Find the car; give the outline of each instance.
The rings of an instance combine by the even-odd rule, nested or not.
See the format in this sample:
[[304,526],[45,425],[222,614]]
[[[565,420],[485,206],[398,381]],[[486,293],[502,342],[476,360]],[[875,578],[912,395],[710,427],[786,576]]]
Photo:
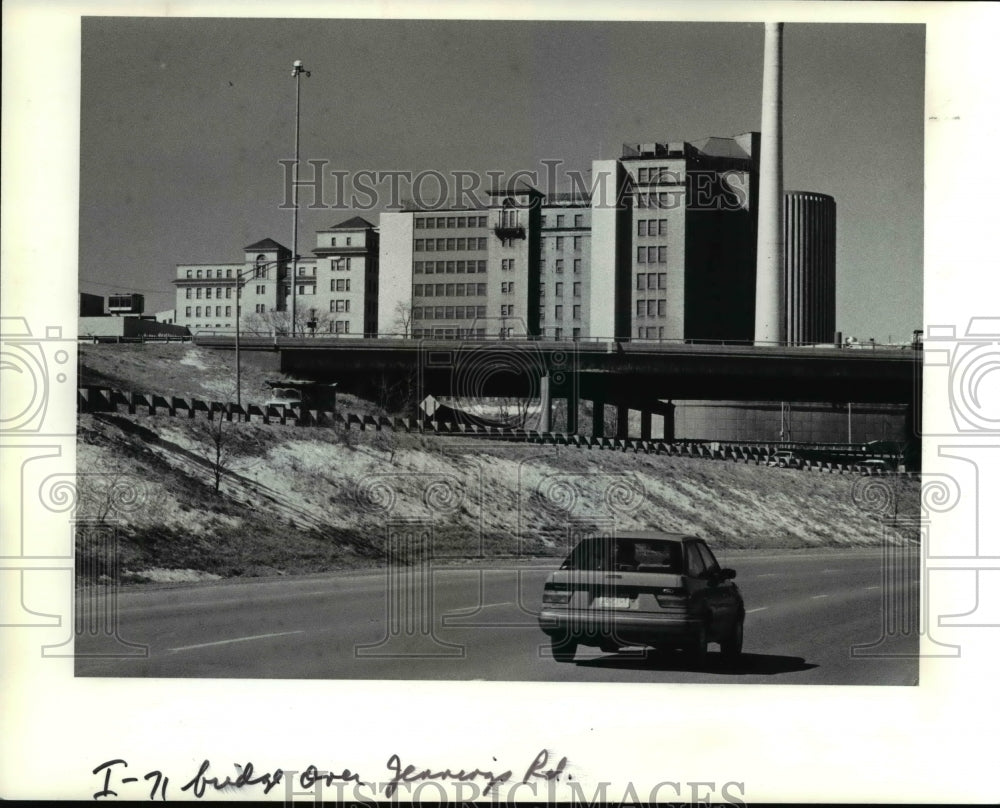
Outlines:
[[742,653],[745,606],[732,569],[722,568],[703,538],[681,534],[656,532],[629,532],[620,535],[585,537],[545,582],[538,620],[540,629],[549,637],[552,655],[557,662],[572,662],[579,645],[596,647],[610,653],[629,646],[647,646],[657,651],[685,650],[696,663],[704,662],[708,643],[719,643],[723,657],[733,663]]
[[766,465],[782,468],[800,468],[802,464],[802,458],[794,452],[786,450],[779,450],[769,456]]
[[265,403],[265,407],[275,407],[280,409],[289,408],[299,408],[302,404],[302,399],[301,392],[294,388],[273,388],[271,391],[271,396]]

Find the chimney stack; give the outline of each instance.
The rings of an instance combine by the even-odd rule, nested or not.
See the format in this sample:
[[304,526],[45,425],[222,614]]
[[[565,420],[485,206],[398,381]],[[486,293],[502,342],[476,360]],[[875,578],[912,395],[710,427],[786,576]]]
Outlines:
[[755,315],[755,343],[786,343],[786,323],[784,269],[782,133],[782,23],[766,23],[761,116],[761,137],[759,179],[759,194]]

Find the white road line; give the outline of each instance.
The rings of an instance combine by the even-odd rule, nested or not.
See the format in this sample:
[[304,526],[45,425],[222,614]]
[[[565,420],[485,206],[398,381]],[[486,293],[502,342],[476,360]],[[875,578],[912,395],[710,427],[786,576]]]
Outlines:
[[466,608],[459,608],[450,610],[444,613],[449,614],[460,612],[469,612],[475,609],[479,609],[499,606],[514,605],[514,601],[507,601],[505,602],[499,602],[477,605]]
[[871,590],[880,589],[883,587],[876,585],[874,586],[870,586],[864,588],[867,590]]
[[168,649],[169,653],[198,649],[203,648],[250,641],[269,638],[303,633],[304,630],[290,631],[266,634],[223,640]]
[[758,578],[765,577],[775,577],[779,574],[775,573],[763,573],[753,576]]
[[830,597],[829,596],[825,594],[821,594],[819,595],[815,595],[810,598],[813,599],[818,599]]
[[746,614],[750,614],[768,609],[770,607],[758,607],[747,611]]

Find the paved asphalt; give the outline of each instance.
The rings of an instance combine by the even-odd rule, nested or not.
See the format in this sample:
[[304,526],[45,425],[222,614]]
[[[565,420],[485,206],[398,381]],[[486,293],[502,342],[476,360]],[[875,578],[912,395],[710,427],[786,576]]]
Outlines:
[[[714,645],[704,666],[695,669],[681,654],[647,659],[639,650],[607,654],[581,647],[573,664],[555,663],[535,619],[544,580],[555,561],[469,565],[437,569],[432,576],[393,576],[390,572],[338,573],[129,590],[108,601],[114,590],[93,590],[78,595],[77,676],[381,679],[819,684],[916,684],[918,639],[914,609],[919,573],[916,561],[884,562],[880,551],[720,552],[721,564],[735,568],[747,609],[743,660],[735,669],[721,665]],[[95,616],[96,606],[117,608],[118,618]],[[118,640],[149,648],[144,657]],[[117,637],[104,627],[118,622]]]

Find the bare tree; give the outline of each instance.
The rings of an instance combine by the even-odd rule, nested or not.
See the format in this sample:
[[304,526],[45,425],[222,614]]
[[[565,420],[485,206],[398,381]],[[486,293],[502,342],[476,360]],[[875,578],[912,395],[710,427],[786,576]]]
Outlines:
[[411,303],[409,301],[401,300],[396,303],[394,311],[394,326],[398,333],[402,334],[404,338],[409,338],[411,334],[412,316],[413,312]]
[[[265,312],[253,312],[246,314],[243,318],[244,327],[249,331],[261,331],[271,334],[277,334],[282,335],[291,333],[291,312],[287,310],[278,310],[272,309]],[[330,312],[315,308],[297,309],[295,319],[295,334],[310,334],[329,333],[330,325],[333,321]]]

